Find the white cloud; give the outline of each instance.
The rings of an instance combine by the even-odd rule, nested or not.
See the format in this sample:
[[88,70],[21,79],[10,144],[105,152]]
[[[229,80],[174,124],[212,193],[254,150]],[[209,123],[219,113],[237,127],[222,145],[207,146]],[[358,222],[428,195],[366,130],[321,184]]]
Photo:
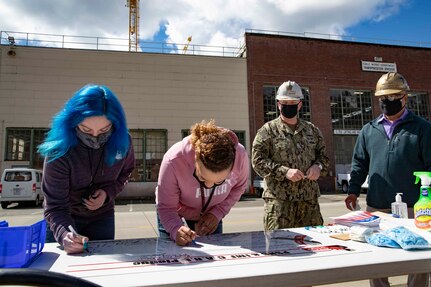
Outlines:
[[[156,0],[148,1],[140,0],[140,40],[151,41],[159,31],[161,25],[165,25],[169,43],[186,43],[188,37],[193,36],[192,44],[235,47],[247,28],[298,33],[310,32],[329,34],[342,34],[350,27],[364,21],[380,21],[397,13],[407,0],[244,0],[213,0],[209,1],[195,0]],[[44,33],[121,38],[128,39],[128,11],[125,0],[30,0],[0,0],[0,29],[4,31],[15,31],[33,33]]]
[[385,1],[384,5],[379,5],[376,10],[376,13],[373,15],[372,20],[378,22],[379,22],[385,19],[398,13],[401,7],[409,4],[408,1],[404,0],[389,0]]

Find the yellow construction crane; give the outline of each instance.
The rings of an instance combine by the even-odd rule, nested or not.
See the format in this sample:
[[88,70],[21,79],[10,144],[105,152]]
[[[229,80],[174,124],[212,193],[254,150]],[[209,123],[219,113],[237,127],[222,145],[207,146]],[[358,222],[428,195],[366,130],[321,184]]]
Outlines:
[[183,48],[183,54],[186,54],[190,41],[191,43],[192,37],[193,36],[189,36],[187,40],[187,42],[185,46]]
[[129,7],[129,51],[134,51],[135,53],[138,49],[139,37],[139,0],[127,0],[127,2],[126,6]]

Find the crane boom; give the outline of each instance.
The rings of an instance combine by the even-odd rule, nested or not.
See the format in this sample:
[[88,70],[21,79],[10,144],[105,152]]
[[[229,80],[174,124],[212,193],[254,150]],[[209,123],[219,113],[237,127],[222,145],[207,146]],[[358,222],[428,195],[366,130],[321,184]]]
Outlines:
[[190,43],[192,40],[192,36],[189,36],[187,40],[187,43],[186,44],[183,48],[183,54],[186,54],[187,52],[188,47]]
[[127,0],[127,7],[129,7],[129,51],[134,51],[135,53],[138,49],[139,35],[139,0]]

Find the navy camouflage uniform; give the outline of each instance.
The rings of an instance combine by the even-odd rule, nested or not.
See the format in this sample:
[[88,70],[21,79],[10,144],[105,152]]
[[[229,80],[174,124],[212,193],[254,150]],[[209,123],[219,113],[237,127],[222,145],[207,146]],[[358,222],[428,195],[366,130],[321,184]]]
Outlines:
[[317,181],[305,179],[295,182],[288,180],[286,176],[288,170],[292,168],[301,170],[304,174],[314,164],[322,164],[321,177],[325,173],[329,164],[324,141],[320,130],[310,122],[299,119],[294,131],[278,117],[278,118],[266,123],[259,129],[253,142],[252,155],[252,164],[255,171],[265,180],[266,186],[262,196],[265,201],[264,212],[264,230],[271,230],[296,227],[322,225],[323,221],[318,201],[320,190]]

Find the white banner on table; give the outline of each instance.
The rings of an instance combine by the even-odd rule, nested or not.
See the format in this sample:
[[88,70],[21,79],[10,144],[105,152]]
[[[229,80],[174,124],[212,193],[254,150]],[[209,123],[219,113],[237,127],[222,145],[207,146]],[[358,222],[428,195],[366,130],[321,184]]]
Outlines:
[[[256,272],[264,272],[261,267],[286,262],[286,266],[292,266],[293,262],[306,258],[310,260],[310,268],[313,260],[319,257],[337,256],[362,252],[369,252],[366,245],[362,248],[353,250],[345,245],[343,241],[335,240],[329,244],[321,244],[311,236],[286,230],[279,230],[269,233],[257,232],[221,234],[197,238],[196,243],[183,247],[178,246],[170,240],[152,238],[109,241],[95,241],[89,243],[89,253],[74,256],[62,255],[58,258],[50,270],[86,279],[102,285],[112,281],[121,279],[123,275],[131,276],[139,274],[139,278],[146,278],[145,282],[139,282],[139,286],[174,283],[178,275],[193,274],[193,280],[199,281],[211,277],[213,272],[214,278],[232,277],[235,267],[256,269]],[[124,280],[120,286],[128,286]],[[136,283],[130,282],[130,287]]]

